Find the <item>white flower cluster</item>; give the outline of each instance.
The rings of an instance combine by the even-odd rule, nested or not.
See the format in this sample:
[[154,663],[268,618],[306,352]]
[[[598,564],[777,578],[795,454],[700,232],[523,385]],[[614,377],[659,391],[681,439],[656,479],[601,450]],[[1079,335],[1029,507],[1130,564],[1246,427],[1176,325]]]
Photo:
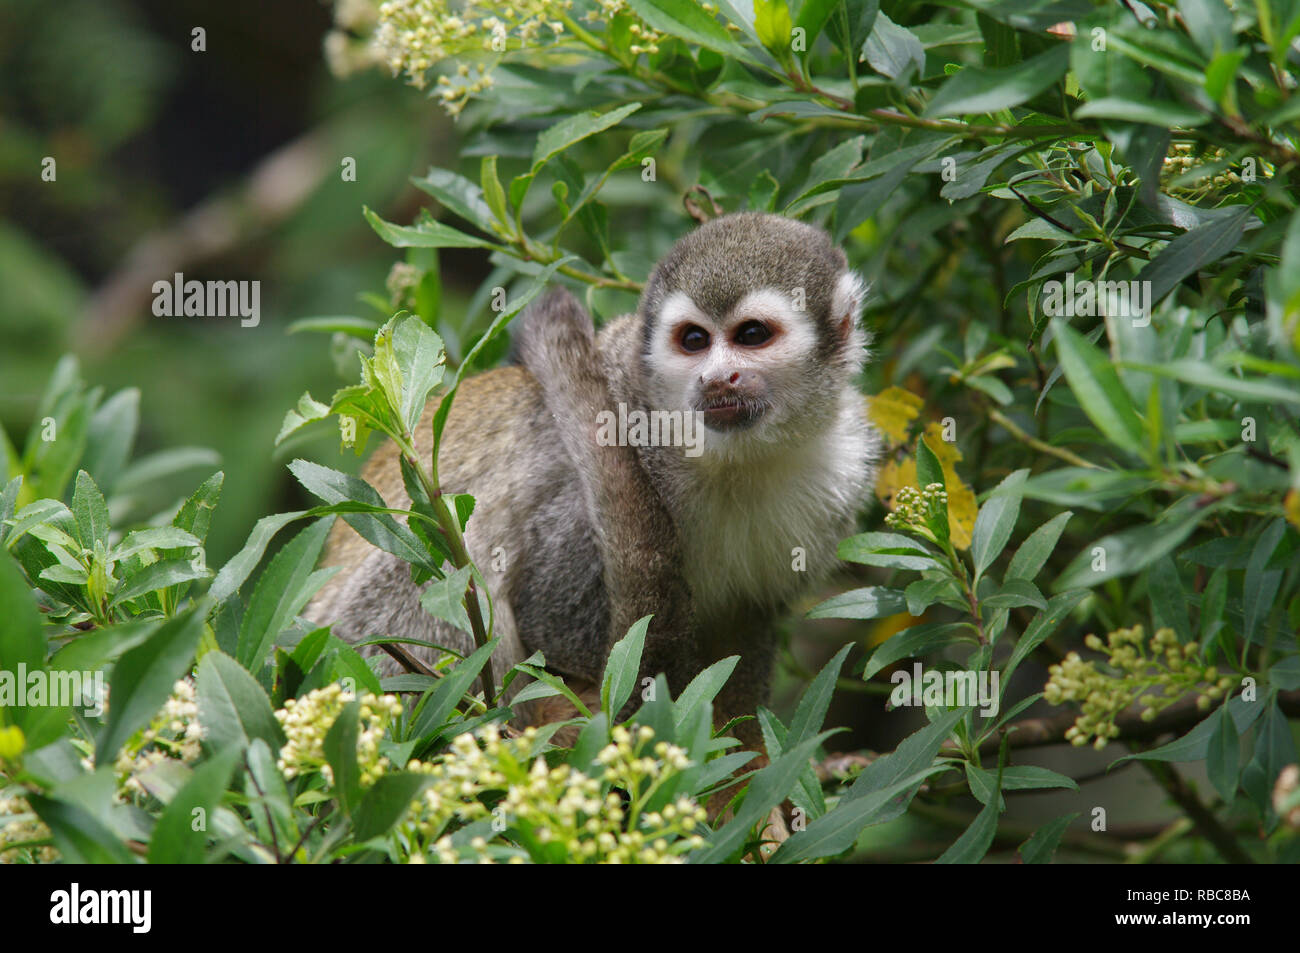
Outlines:
[[[516,0],[508,3],[485,0],[468,0],[454,5],[446,0],[385,0],[378,7],[378,23],[371,41],[376,54],[395,76],[401,75],[418,88],[425,88],[428,71],[449,57],[502,55],[513,50],[535,47],[559,37],[565,29],[562,19],[572,5],[572,0]],[[452,115],[458,114],[470,96],[492,87],[491,60],[487,63],[459,64],[454,76],[443,75],[438,78],[438,97]]]
[[151,768],[169,759],[192,763],[199,759],[204,732],[200,722],[194,686],[190,680],[182,679],[174,684],[172,693],[161,710],[146,729],[120,749],[114,765],[120,788],[126,793],[141,795],[146,792],[138,777]]
[[[285,707],[275,712],[287,739],[279,754],[278,766],[287,779],[317,770],[333,785],[333,772],[324,755],[324,739],[345,706],[356,698],[354,693],[345,690],[336,682],[298,698],[286,700]],[[360,696],[360,712],[357,754],[363,786],[373,784],[388,768],[388,760],[379,754],[379,745],[391,722],[402,714],[402,704],[396,696],[365,693]]]
[[[613,742],[600,752],[597,761],[604,769],[601,777],[591,777],[565,764],[550,766],[542,755],[538,733],[532,727],[516,738],[504,740],[496,726],[487,726],[475,737],[467,733],[456,738],[446,754],[428,763],[413,761],[407,769],[431,775],[436,781],[412,807],[409,835],[412,843],[426,842],[439,862],[455,864],[467,856],[444,830],[452,819],[465,823],[491,816],[521,839],[534,841],[559,861],[604,863],[680,863],[685,852],[704,844],[695,830],[707,818],[704,809],[689,797],[679,797],[653,812],[644,810],[662,786],[691,765],[683,749],[660,741],[645,753],[655,733],[644,725],[634,733],[620,726],[612,731]],[[527,862],[523,852],[481,837],[468,841],[468,857],[490,864],[499,855],[511,863]],[[500,790],[504,792],[490,810],[485,801]]]
[[24,849],[13,846],[27,842],[50,839],[50,831],[33,812],[28,802],[20,794],[9,797],[0,796],[0,864],[31,860],[42,863],[50,863],[56,861],[59,855],[52,846],[44,846]]

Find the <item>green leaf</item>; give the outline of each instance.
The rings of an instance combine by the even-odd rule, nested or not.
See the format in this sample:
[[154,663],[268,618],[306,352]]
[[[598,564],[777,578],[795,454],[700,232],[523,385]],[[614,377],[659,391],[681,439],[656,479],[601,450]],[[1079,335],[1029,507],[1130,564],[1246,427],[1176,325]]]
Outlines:
[[997,486],[979,509],[973,530],[970,549],[975,565],[975,573],[977,580],[1001,553],[1010,538],[1018,516],[1025,483],[1029,470],[1021,469],[1010,474]]
[[853,647],[851,643],[844,646],[827,662],[802,695],[790,723],[790,728],[783,747],[787,748],[813,736],[820,729],[828,711],[838,677],[849,652]]
[[1077,811],[1057,818],[1042,826],[1018,848],[1024,864],[1049,864],[1070,823],[1080,816]]
[[169,802],[154,828],[149,844],[148,860],[153,864],[197,864],[203,861],[208,840],[210,821],[218,808],[241,754],[241,747],[231,745],[195,767],[191,777]]
[[[1179,546],[1212,511],[1212,507],[1198,508],[1196,499],[1188,498],[1171,507],[1159,521],[1108,535],[1083,548],[1054,582],[1052,587],[1058,591],[1075,588],[1095,586],[1109,579],[1139,572]],[[1103,555],[1105,560],[1104,568],[1097,562]]]
[[937,576],[933,578],[922,578],[908,585],[905,591],[908,613],[913,616],[921,616],[927,608],[946,595],[953,597],[959,596],[954,577],[947,575]]
[[140,596],[190,581],[207,577],[211,573],[205,568],[196,569],[189,558],[161,560],[143,567],[139,570],[125,575],[120,586],[114,593],[109,605],[114,608]]
[[[343,513],[343,518],[358,534],[378,548],[397,556],[404,561],[433,571],[438,568],[430,559],[423,546],[411,530],[397,522],[393,515],[386,513]],[[387,509],[385,502],[378,492],[362,479],[303,459],[294,459],[288,468],[305,488],[329,504],[340,504],[352,501]]]
[[1109,358],[1060,319],[1053,319],[1058,355],[1069,386],[1087,416],[1112,443],[1141,458],[1146,453],[1143,426]]
[[1089,118],[1110,119],[1169,128],[1173,126],[1193,128],[1210,120],[1210,114],[1167,99],[1156,101],[1145,101],[1115,97],[1103,97],[1083,103],[1074,113],[1076,118]]
[[1031,580],[1037,575],[1053,552],[1066,524],[1073,515],[1069,510],[1058,515],[1033,532],[1021,545],[1010,561],[1005,579],[1009,581],[1015,579]]
[[87,549],[93,549],[96,542],[106,542],[109,530],[109,517],[107,505],[102,494],[87,472],[81,469],[77,474],[71,509],[77,522],[79,542]]
[[486,232],[490,232],[493,213],[486,201],[481,188],[468,179],[450,170],[438,168],[431,168],[424,178],[412,178],[412,184],[433,197],[447,209]]
[[674,707],[674,718],[679,729],[701,705],[712,702],[733,673],[739,661],[740,656],[729,656],[714,663],[694,677],[682,692]]
[[272,647],[275,637],[292,623],[298,613],[332,573],[331,569],[313,572],[330,529],[331,521],[323,518],[302,531],[276,554],[258,580],[241,623],[237,655],[238,662],[252,672],[260,669]]
[[435,780],[427,774],[406,772],[391,772],[380,777],[364,795],[353,819],[355,840],[361,842],[385,835],[405,816],[411,804]]
[[83,808],[67,801],[30,792],[26,798],[34,811],[50,830],[53,841],[64,862],[71,864],[132,864],[137,861],[123,841],[98,819]]
[[1227,805],[1232,803],[1238,785],[1240,744],[1237,729],[1226,704],[1206,720],[1213,723],[1206,754],[1206,770],[1212,784]]
[[403,381],[401,403],[397,410],[408,432],[414,433],[421,417],[429,394],[441,381],[445,371],[442,339],[418,317],[410,316],[398,322],[393,334],[393,350]]
[[[0,606],[5,607],[0,614],[0,671],[17,674],[20,664],[29,672],[45,671],[47,644],[35,600],[17,563],[7,551],[0,549]],[[11,724],[20,728],[26,737],[27,749],[33,750],[53,742],[67,731],[67,710],[50,706],[0,706],[0,726]]]
[[110,682],[110,705],[106,724],[97,741],[94,758],[98,764],[112,764],[122,746],[139,730],[147,725],[163,706],[177,681],[190,669],[198,642],[204,627],[204,616],[193,606],[165,622],[144,642],[122,655],[114,668]]
[[[1064,788],[1077,791],[1079,786],[1072,778],[1047,768],[1029,765],[1004,767],[1000,791],[1015,790],[1033,790],[1051,788]],[[988,804],[998,787],[996,773],[967,763],[966,768],[973,796],[982,804]]]
[[[1239,206],[1230,213],[1186,232],[1168,244],[1137,276],[1137,281],[1151,281],[1150,302],[1152,306],[1158,303],[1187,276],[1230,253],[1239,241],[1248,223],[1256,222],[1249,206]],[[1166,104],[1162,103],[1159,108],[1164,109]]]
[[360,767],[357,752],[359,736],[360,701],[354,698],[345,705],[325,736],[322,747],[326,758],[333,771],[333,788],[345,813],[351,816],[359,804],[362,795]]
[[1069,45],[1059,44],[1023,62],[1000,69],[990,69],[973,66],[965,67],[939,87],[926,107],[925,116],[936,118],[995,112],[1022,104],[1056,83],[1064,76],[1069,64]]
[[[958,723],[973,710],[969,705],[947,711],[941,711],[930,724],[912,733],[899,744],[894,752],[872,761],[855,780],[844,796],[845,800],[853,800],[872,792],[882,790],[900,779],[911,775],[931,765],[943,744]],[[894,816],[902,813],[910,797],[902,802]]]
[[57,500],[42,499],[35,501],[19,510],[10,518],[11,522],[5,540],[6,548],[12,549],[23,535],[39,524],[55,521],[62,522],[72,518],[70,510],[61,502]]
[[443,579],[432,581],[421,595],[420,602],[424,609],[433,617],[444,620],[464,632],[471,633],[472,627],[465,604],[467,588],[472,577],[473,567],[467,566],[447,573]]
[[982,608],[1010,608],[1029,605],[1039,609],[1046,609],[1047,603],[1034,583],[1024,579],[1007,579],[997,593],[979,600]]
[[793,834],[770,858],[769,863],[796,863],[840,854],[852,847],[864,829],[874,824],[884,823],[895,799],[918,786],[931,776],[948,769],[946,765],[932,765],[851,801],[843,800],[825,815],[812,821],[805,830]]
[[[1173,762],[1191,762],[1207,760],[1212,746],[1212,735],[1222,726],[1217,712],[1201,721],[1182,737],[1159,747],[1121,757],[1111,764],[1110,769],[1131,759]],[[1223,707],[1228,711],[1238,736],[1245,732],[1262,713],[1266,706],[1256,701],[1246,701],[1238,696],[1232,696]],[[1226,752],[1221,752],[1218,756],[1226,766]],[[1226,749],[1225,739],[1219,738],[1218,743]]]
[[452,248],[481,248],[494,249],[498,247],[491,242],[471,236],[436,221],[425,221],[413,227],[396,225],[383,220],[367,207],[363,207],[364,217],[378,235],[388,244],[395,247]]
[[321,316],[299,319],[289,324],[286,330],[288,334],[311,332],[331,334],[340,333],[370,343],[373,339],[380,325],[374,320],[347,315]]
[[[112,491],[134,445],[138,428],[140,392],[137,388],[128,388],[114,394],[95,411],[89,420],[85,450],[81,460],[83,468],[90,474],[96,485]],[[0,477],[5,472],[0,468]]]
[[1059,593],[1048,600],[1046,607],[1036,615],[1027,628],[1017,641],[1011,656],[1002,673],[1001,683],[1004,687],[1009,684],[1011,676],[1017,666],[1036,648],[1052,634],[1061,623],[1089,593],[1087,589],[1076,589]]
[[903,658],[918,657],[939,648],[960,641],[976,642],[967,623],[927,623],[904,630],[894,635],[876,649],[866,664],[862,679],[867,680],[888,665]]
[[987,853],[996,834],[999,814],[999,798],[991,798],[965,832],[934,862],[938,864],[977,864]]
[[292,522],[308,515],[306,510],[263,517],[257,521],[244,547],[222,567],[209,590],[209,596],[218,603],[223,602],[237,591],[261,559],[269,542],[280,529]]
[[712,15],[706,12],[693,0],[628,0],[628,4],[645,23],[661,33],[665,33],[752,65],[757,65],[758,61],[745,47],[736,42],[721,23]]
[[637,683],[647,630],[651,617],[647,616],[640,619],[630,627],[626,636],[614,644],[610,650],[602,681],[601,696],[601,708],[613,722],[629,699]]
[[200,723],[205,731],[205,740],[215,748],[237,745],[241,748],[259,738],[277,752],[286,741],[265,691],[255,678],[234,659],[216,649],[207,651],[198,667],[197,682],[197,697]]
[[840,5],[843,0],[806,0],[799,7],[796,25],[806,30],[805,43],[810,54],[814,43],[832,15]]
[[293,844],[297,842],[299,834],[285,779],[275,763],[278,752],[259,739],[253,741],[246,751],[245,756],[248,770],[246,792],[250,802],[249,809],[259,827],[263,843],[275,841],[277,831],[282,843]]
[[705,847],[690,854],[690,862],[700,864],[723,862],[742,848],[752,828],[766,820],[772,808],[786,798],[808,766],[811,756],[824,739],[835,733],[828,731],[807,739],[791,748],[751,777],[742,801],[733,818],[716,831]]
[[938,558],[930,553],[920,542],[900,534],[871,532],[844,539],[837,548],[839,558],[852,562],[881,567],[921,570],[938,568]]
[[491,659],[493,651],[501,639],[497,636],[452,667],[422,701],[422,705],[411,731],[411,736],[423,739],[445,724],[449,716]]
[[589,110],[569,117],[547,128],[539,135],[534,149],[531,171],[537,173],[549,159],[584,139],[610,128],[641,108],[641,103],[630,103],[604,113]]
[[[1276,379],[1244,378],[1236,376],[1203,361],[1181,360],[1155,364],[1124,361],[1119,364],[1124,368],[1179,380],[1210,392],[1226,395],[1246,402],[1300,404],[1300,388],[1290,387]],[[1241,428],[1237,424],[1234,436],[1239,439]]]
[[863,45],[860,58],[868,62],[874,71],[897,81],[904,81],[913,73],[922,74],[925,66],[925,50],[921,43],[911,31],[894,23],[882,10],[876,17],[873,30]]
[[807,618],[829,618],[872,619],[892,615],[906,610],[908,605],[906,596],[902,591],[873,586],[849,591],[833,597],[819,604],[807,613]]

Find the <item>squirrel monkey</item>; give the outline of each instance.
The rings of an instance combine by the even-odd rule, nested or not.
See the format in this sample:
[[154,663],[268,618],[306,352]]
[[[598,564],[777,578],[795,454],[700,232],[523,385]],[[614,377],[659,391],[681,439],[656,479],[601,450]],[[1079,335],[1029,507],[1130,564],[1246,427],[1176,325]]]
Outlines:
[[[467,546],[494,597],[497,633],[504,635],[492,663],[498,683],[511,666],[541,649],[551,670],[590,686],[599,684],[609,649],[639,617],[653,613],[643,660],[643,675],[665,673],[674,694],[705,666],[732,654],[742,658],[715,706],[723,719],[753,712],[766,699],[776,648],[775,622],[788,605],[835,565],[838,541],[852,532],[879,448],[854,379],[866,359],[866,336],[858,325],[864,287],[823,229],[775,215],[742,212],[709,221],[677,242],[649,277],[637,311],[595,332],[589,317],[567,291],[553,291],[525,312],[516,336],[517,363],[464,380],[445,426],[439,469],[446,491],[472,493],[478,502],[467,528]],[[382,634],[427,640],[464,653],[473,649],[471,637],[424,612],[407,569],[397,558],[372,547],[339,521],[324,561],[342,565],[306,613],[351,641]],[[370,460],[363,475],[391,505],[407,505],[396,449],[389,443]],[[738,732],[748,745],[758,739],[751,721]]]

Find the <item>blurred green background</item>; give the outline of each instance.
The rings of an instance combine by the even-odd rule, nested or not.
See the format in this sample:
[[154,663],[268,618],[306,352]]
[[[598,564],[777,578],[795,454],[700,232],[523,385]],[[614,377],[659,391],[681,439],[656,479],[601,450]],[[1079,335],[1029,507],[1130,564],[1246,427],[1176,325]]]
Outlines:
[[[408,220],[421,202],[408,180],[437,163],[455,164],[455,125],[424,94],[373,70],[340,79],[328,71],[323,46],[332,11],[318,0],[214,3],[209,0],[0,0],[0,423],[20,451],[47,379],[60,355],[73,352],[90,387],[140,389],[140,428],[134,457],[184,445],[213,448],[226,475],[221,514],[209,541],[210,561],[219,566],[240,547],[257,516],[307,502],[282,464],[293,455],[332,456],[337,467],[351,465],[330,440],[272,450],[283,412],[307,389],[327,397],[339,383],[328,336],[286,334],[288,323],[306,316],[374,312],[356,303],[361,293],[382,293],[394,254],[362,220],[363,203],[391,220]],[[260,280],[261,324],[244,329],[237,318],[154,317],[151,284],[179,271],[188,279]],[[489,266],[469,256],[444,268],[446,306],[461,309]],[[154,512],[187,495],[216,466],[201,464],[168,480]],[[356,159],[356,181],[341,175],[344,157]],[[55,181],[41,179],[46,157],[54,158]],[[192,49],[194,28],[204,29],[205,51]]]

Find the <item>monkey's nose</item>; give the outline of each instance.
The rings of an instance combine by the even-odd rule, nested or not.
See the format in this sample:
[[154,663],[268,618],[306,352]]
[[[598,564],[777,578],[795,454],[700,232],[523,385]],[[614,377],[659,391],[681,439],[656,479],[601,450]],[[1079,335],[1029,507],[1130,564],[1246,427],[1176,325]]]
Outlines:
[[757,372],[749,370],[738,370],[729,372],[724,371],[714,375],[700,375],[700,383],[706,391],[727,391],[731,390],[744,391],[760,387],[762,382],[761,377]]

